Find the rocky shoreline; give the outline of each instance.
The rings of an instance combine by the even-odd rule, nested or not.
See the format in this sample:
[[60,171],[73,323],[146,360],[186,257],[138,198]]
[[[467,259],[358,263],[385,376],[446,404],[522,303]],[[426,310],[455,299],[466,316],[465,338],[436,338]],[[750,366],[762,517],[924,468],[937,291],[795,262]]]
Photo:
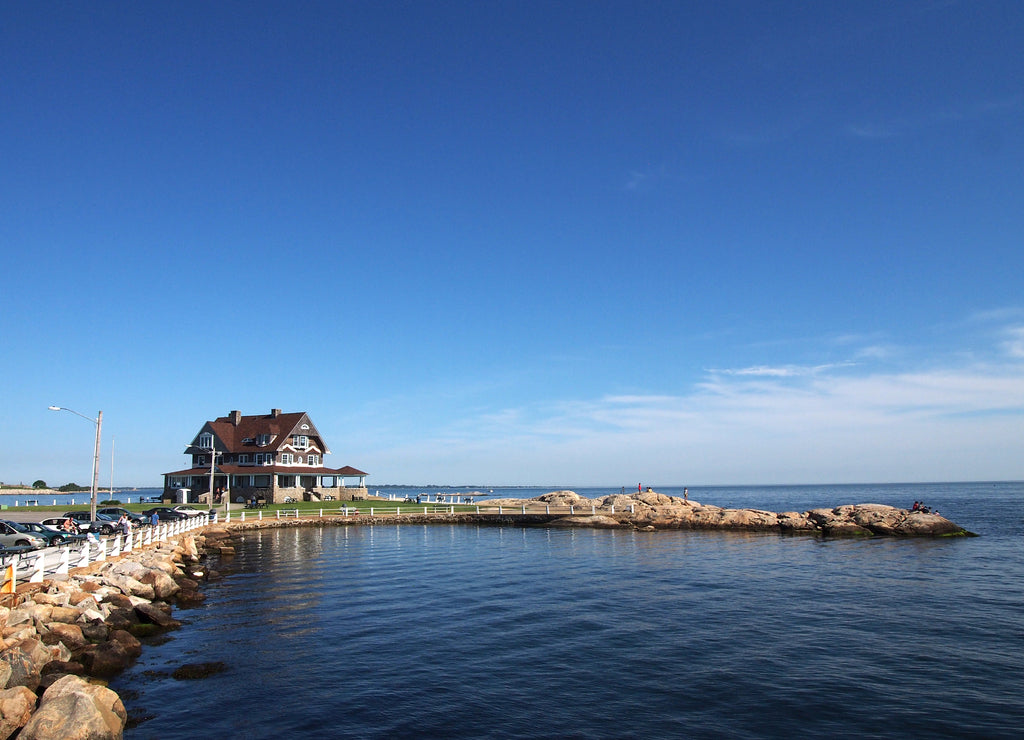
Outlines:
[[[555,491],[535,498],[488,501],[480,512],[251,520],[208,526],[165,542],[71,571],[66,578],[19,584],[16,593],[0,596],[0,740],[16,735],[21,740],[121,738],[128,719],[122,700],[104,682],[125,669],[142,651],[140,638],[181,626],[173,616],[173,605],[197,604],[203,600],[199,585],[213,575],[201,561],[208,553],[233,554],[233,535],[253,529],[305,526],[314,527],[376,524],[433,523],[623,528],[645,531],[667,529],[712,530],[829,536],[972,536],[970,532],[939,515],[876,504],[856,504],[798,512],[775,512],[753,509],[729,509],[653,492],[585,499],[571,491]],[[203,666],[182,666],[181,670],[203,672]],[[494,509],[510,509],[495,517]]]
[[195,604],[202,601],[199,584],[211,575],[199,562],[207,550],[225,547],[230,531],[212,524],[200,531],[181,534],[174,541],[161,543],[71,571],[66,578],[19,584],[15,593],[0,596],[0,736],[0,740],[16,735],[21,740],[95,740],[122,737],[128,717],[120,697],[105,685],[106,680],[124,670],[142,652],[140,638],[181,626],[172,616],[173,604]]
[[489,506],[514,507],[535,511],[537,506],[580,509],[582,515],[559,516],[548,523],[552,526],[609,527],[629,527],[646,530],[671,529],[771,532],[830,536],[974,536],[969,532],[941,515],[870,503],[815,509],[803,512],[776,512],[754,509],[729,509],[650,491],[625,495],[617,494],[588,500],[571,491],[556,491],[531,499],[502,499],[487,502]]

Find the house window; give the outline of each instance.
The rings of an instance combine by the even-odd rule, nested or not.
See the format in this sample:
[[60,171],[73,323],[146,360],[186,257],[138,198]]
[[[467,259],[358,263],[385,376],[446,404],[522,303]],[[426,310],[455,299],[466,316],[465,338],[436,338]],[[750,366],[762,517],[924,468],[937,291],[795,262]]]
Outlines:
[[279,487],[286,488],[290,488],[295,487],[296,476],[292,475],[279,475],[278,478],[278,483]]
[[293,455],[289,453],[281,453],[281,465],[289,465],[293,464]]
[[257,438],[257,445],[264,446],[270,443],[270,434],[260,434]]
[[238,454],[238,464],[249,464],[249,454]]
[[196,465],[199,466],[205,465],[206,461],[206,459],[205,455],[200,455],[196,457]]
[[309,446],[308,441],[308,436],[302,435],[296,435],[292,438],[294,443],[293,446],[297,449],[305,449]]
[[212,434],[208,433],[204,433],[199,435],[197,442],[197,446],[202,448],[211,449],[213,448],[213,439]]
[[310,454],[307,459],[308,465],[314,466],[315,465],[319,465],[319,456],[314,454]]

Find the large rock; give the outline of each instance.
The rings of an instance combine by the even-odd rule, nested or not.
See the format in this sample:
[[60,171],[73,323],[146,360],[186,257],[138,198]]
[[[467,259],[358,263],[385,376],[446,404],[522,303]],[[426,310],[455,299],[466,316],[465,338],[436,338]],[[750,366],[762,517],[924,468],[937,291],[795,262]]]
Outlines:
[[[37,639],[24,639],[0,652],[0,664],[5,664],[10,669],[10,673],[2,688],[12,688],[18,686],[24,686],[35,692],[39,685],[42,666],[49,662],[53,657],[47,648]],[[7,672],[5,667],[3,673]]]
[[123,704],[116,693],[105,687],[90,684],[78,677],[68,675],[53,683],[44,693],[38,710],[24,727],[18,740],[116,740],[122,737],[127,717]]
[[0,740],[5,740],[28,723],[36,706],[37,698],[35,694],[26,687],[20,686],[15,688],[0,690]]
[[79,654],[79,658],[89,675],[101,678],[109,678],[123,671],[131,662],[133,658],[126,648],[124,644],[116,640],[110,640],[104,643],[86,646]]
[[155,598],[161,600],[165,600],[175,595],[181,588],[175,580],[168,574],[160,570],[150,569],[140,579],[142,583],[149,585],[153,588]]
[[52,623],[48,634],[43,637],[44,644],[52,644],[62,643],[68,648],[73,651],[79,650],[85,646],[88,642],[83,633],[81,626],[76,624],[56,623]]

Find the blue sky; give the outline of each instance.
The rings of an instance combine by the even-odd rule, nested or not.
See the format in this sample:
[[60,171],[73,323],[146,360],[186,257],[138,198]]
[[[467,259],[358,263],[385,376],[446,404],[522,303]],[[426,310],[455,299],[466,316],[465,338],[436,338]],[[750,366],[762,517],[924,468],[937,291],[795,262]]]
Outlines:
[[186,460],[181,451],[204,421],[230,412],[307,411],[332,448],[326,464],[366,469],[370,482],[589,485],[865,482],[1024,478],[1024,3],[911,0],[907,2],[299,2],[7,4],[0,26],[0,237],[6,266],[0,300],[0,481],[88,482],[93,430],[86,420],[46,410],[51,403],[105,419],[101,484],[107,484],[113,438],[115,485],[156,485]]

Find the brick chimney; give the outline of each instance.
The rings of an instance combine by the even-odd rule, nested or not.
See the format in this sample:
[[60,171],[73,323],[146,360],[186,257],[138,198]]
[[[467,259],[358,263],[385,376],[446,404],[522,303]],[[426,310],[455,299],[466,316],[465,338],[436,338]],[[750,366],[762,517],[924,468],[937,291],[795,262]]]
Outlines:
[[282,412],[281,409],[272,409],[271,414],[271,418],[275,418],[281,415]]
[[232,424],[237,427],[240,423],[241,419],[241,412],[237,410],[234,410],[230,412],[229,416]]

